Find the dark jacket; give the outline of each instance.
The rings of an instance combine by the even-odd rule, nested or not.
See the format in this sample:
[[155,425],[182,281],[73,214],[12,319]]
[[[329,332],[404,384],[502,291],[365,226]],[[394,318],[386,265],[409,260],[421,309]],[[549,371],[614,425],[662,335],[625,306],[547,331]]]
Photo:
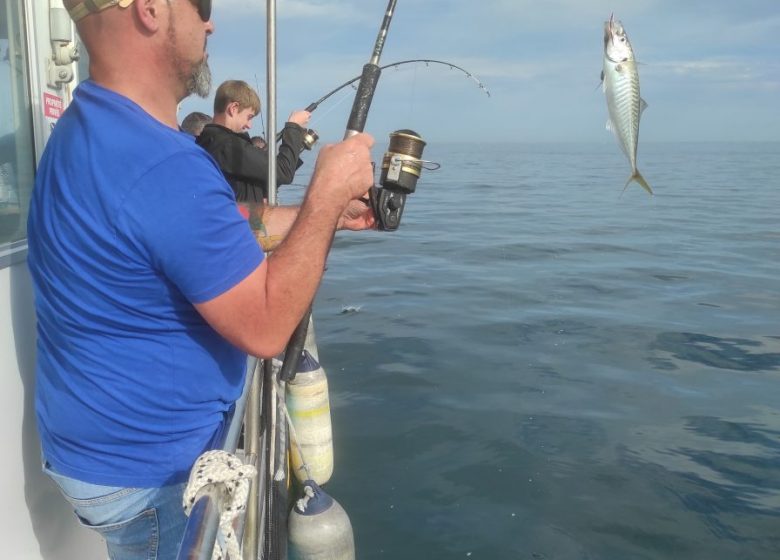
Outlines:
[[[227,128],[217,124],[212,123],[206,125],[196,141],[202,147],[216,160],[226,179],[233,189],[239,202],[251,201],[259,202],[268,197],[268,183],[267,178],[268,152],[253,145],[248,134],[234,132]],[[295,123],[287,122],[283,130],[281,142],[278,147],[277,164],[277,185],[288,184],[292,182],[296,170],[302,163],[298,157],[303,149],[303,138],[305,129]]]

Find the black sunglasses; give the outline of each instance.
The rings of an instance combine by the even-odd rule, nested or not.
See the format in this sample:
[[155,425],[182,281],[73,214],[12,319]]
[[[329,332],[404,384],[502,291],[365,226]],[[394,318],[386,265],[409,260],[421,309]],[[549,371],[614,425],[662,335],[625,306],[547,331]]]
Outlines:
[[212,0],[190,0],[197,8],[200,17],[204,22],[208,22],[211,16],[212,6]]

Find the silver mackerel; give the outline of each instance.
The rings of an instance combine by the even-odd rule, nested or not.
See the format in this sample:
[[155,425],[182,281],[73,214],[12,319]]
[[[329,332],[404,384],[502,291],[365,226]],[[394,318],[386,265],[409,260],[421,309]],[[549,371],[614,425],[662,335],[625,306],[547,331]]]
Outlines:
[[602,83],[607,103],[609,117],[606,128],[614,133],[631,166],[631,175],[626,183],[624,190],[634,180],[652,195],[653,191],[637,168],[637,150],[641,115],[647,105],[640,95],[640,87],[637,66],[632,48],[622,23],[611,15],[604,28],[604,49]]

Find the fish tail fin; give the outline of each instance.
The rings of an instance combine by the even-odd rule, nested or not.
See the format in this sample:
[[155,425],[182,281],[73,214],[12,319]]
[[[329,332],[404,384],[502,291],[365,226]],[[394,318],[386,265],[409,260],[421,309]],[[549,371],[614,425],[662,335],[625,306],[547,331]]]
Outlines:
[[634,170],[633,174],[629,177],[624,187],[623,191],[624,193],[628,186],[632,181],[635,181],[647,191],[650,195],[654,194],[652,189],[638,170]]

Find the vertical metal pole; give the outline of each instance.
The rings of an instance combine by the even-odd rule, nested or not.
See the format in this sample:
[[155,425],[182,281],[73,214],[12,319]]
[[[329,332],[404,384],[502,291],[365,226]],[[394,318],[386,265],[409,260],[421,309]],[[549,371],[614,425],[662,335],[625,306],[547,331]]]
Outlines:
[[[259,441],[260,435],[261,395],[264,373],[264,361],[258,359],[247,401],[244,424],[244,445],[246,456],[246,463],[259,466],[258,458],[260,451]],[[258,496],[259,478],[263,473],[259,473],[258,477],[251,482],[244,522],[243,547],[244,560],[256,560],[258,547]]]
[[[261,427],[261,413],[270,414],[270,410],[263,411],[262,400],[263,380],[272,367],[270,359],[258,367],[247,407],[246,428],[245,437],[248,447],[248,457],[258,469],[258,476],[251,485],[246,512],[243,545],[243,560],[258,560],[260,538],[264,523],[264,517],[260,502],[264,498],[263,494],[268,490],[263,480],[265,476],[263,462],[260,455],[266,452],[260,447]],[[276,0],[267,0],[266,41],[266,100],[268,166],[267,170],[268,186],[268,205],[277,206],[277,183],[276,162],[278,150],[277,142],[271,140],[276,138],[277,119],[276,96]],[[266,433],[264,437],[274,436]]]
[[[269,359],[257,371],[247,407],[245,440],[248,447],[247,451],[252,464],[258,467],[258,477],[251,485],[246,512],[243,551],[244,560],[257,560],[262,519],[260,505],[261,495],[260,488],[265,486],[260,481],[264,474],[260,469],[261,465],[260,456],[260,433],[262,405],[262,386],[266,368],[272,367]],[[276,0],[266,0],[267,13],[266,28],[266,93],[267,137],[268,163],[267,175],[268,181],[268,205],[273,206],[278,205],[277,196],[276,161],[278,149],[276,142],[272,141],[276,136],[277,121],[276,94]]]
[[273,206],[277,205],[277,183],[276,162],[278,150],[277,142],[273,141],[277,136],[277,130],[276,51],[276,0],[267,0],[267,44],[266,48],[267,82],[267,102],[266,109],[268,130],[267,128],[268,168],[268,188],[269,194],[268,203]]

